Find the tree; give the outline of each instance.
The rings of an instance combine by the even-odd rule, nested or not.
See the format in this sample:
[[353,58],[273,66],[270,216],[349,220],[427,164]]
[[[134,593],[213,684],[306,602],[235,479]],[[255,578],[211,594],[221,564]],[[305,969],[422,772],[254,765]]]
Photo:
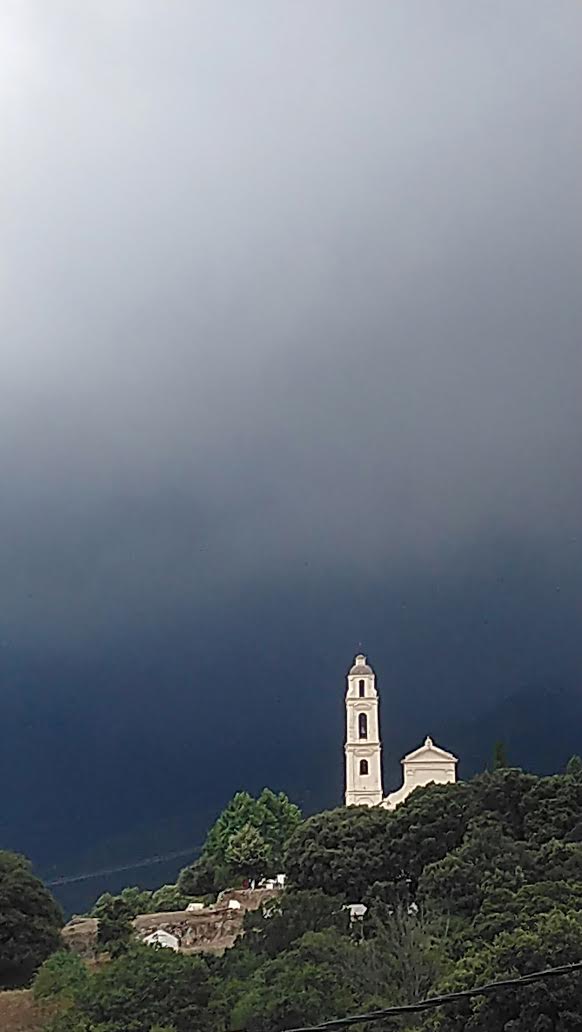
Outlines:
[[330,895],[340,895],[346,900],[359,901],[373,882],[383,880],[390,846],[389,828],[393,816],[386,811],[378,808],[341,808],[310,816],[296,831],[288,844],[285,867],[290,884],[295,889],[321,890]]
[[525,881],[524,867],[528,858],[524,844],[517,842],[507,834],[504,825],[496,815],[486,813],[470,822],[462,844],[440,860],[425,867],[419,885],[419,897],[428,905],[447,914],[463,918],[474,918],[487,895],[494,888],[505,888],[515,892]]
[[418,789],[394,812],[378,808],[342,808],[317,815],[305,821],[294,834],[288,846],[286,868],[290,881],[294,887],[304,889],[320,888],[331,895],[342,895],[351,902],[362,900],[375,882],[394,883],[406,882],[413,894],[425,865],[440,859],[461,843],[471,812],[472,787],[465,783],[432,785]]
[[257,827],[269,848],[271,873],[276,874],[282,871],[285,850],[288,840],[302,821],[301,810],[282,792],[276,793],[265,787],[257,801]]
[[472,779],[468,786],[470,792],[469,817],[476,817],[488,812],[496,815],[505,825],[506,833],[515,838],[527,837],[524,825],[530,795],[542,779],[517,768],[499,768],[498,770],[481,774]]
[[226,852],[226,859],[234,872],[252,879],[257,879],[265,873],[269,865],[270,851],[268,846],[259,832],[252,824],[248,823],[237,832],[231,836]]
[[90,978],[88,968],[79,955],[67,950],[59,950],[44,961],[37,973],[33,985],[35,999],[49,999],[57,997],[73,1001],[86,989]]
[[575,778],[578,780],[582,780],[582,758],[577,755],[573,755],[568,762],[566,769],[567,776],[568,775]]
[[[248,825],[254,826],[270,849],[270,861],[274,868],[280,868],[286,843],[295,829],[301,823],[301,815],[298,807],[291,803],[284,793],[275,794],[270,789],[264,789],[258,799],[254,799],[246,792],[237,793],[221,814],[208,834],[203,850],[203,855],[212,859],[217,866],[228,864],[228,850],[232,837]],[[274,869],[272,873],[279,873]]]
[[402,1004],[419,1001],[428,995],[436,981],[445,975],[451,966],[444,948],[449,932],[448,921],[426,907],[401,903],[392,906],[375,899],[371,904],[365,922],[366,936],[370,938],[367,944],[369,969],[375,972],[377,993],[388,994],[394,1002]]
[[180,890],[193,895],[214,893],[228,886],[240,871],[241,867],[232,861],[231,840],[249,825],[258,832],[267,850],[264,873],[273,875],[281,871],[284,853],[288,840],[301,822],[300,809],[282,793],[277,794],[265,788],[256,800],[247,792],[238,792],[219,816],[208,834],[200,858],[192,865],[181,872],[178,882]]
[[356,945],[333,929],[320,932],[309,932],[279,957],[267,960],[253,975],[240,986],[238,999],[232,1009],[227,1027],[237,1029],[243,1028],[253,1032],[272,1032],[277,1029],[315,1024],[334,1016],[348,1013],[356,1007],[360,997],[358,989],[366,977],[365,965]]
[[99,918],[104,915],[109,916],[112,904],[114,900],[120,900],[124,905],[129,916],[133,918],[141,914],[147,913],[152,911],[152,893],[148,890],[143,890],[137,887],[125,887],[119,895],[115,896],[108,892],[101,895],[97,900],[90,913],[93,917]]
[[26,984],[43,961],[61,945],[60,930],[63,923],[62,912],[51,894],[39,879],[32,874],[31,865],[23,856],[6,851],[0,851],[0,986],[9,987]]
[[[575,1032],[582,1027],[582,1009],[580,999],[580,977],[577,973],[465,1001],[436,1010],[422,1027],[433,1032]],[[488,981],[525,975],[550,967],[578,961],[582,953],[582,919],[579,913],[566,914],[555,911],[540,917],[533,928],[527,929],[517,926],[497,936],[492,945],[470,953],[459,962],[452,977],[439,985],[439,991],[452,991],[473,987]]]
[[465,937],[465,947],[475,949],[487,943],[493,943],[501,933],[510,933],[518,927],[528,930],[535,928],[542,916],[558,911],[564,914],[579,912],[582,908],[582,884],[554,880],[524,885],[515,893],[505,889],[492,890],[486,897],[471,927],[470,934]]
[[128,949],[133,936],[132,915],[131,909],[121,896],[112,897],[110,902],[101,908],[98,927],[98,944],[101,949],[107,951],[111,957],[116,957]]
[[309,931],[322,931],[332,927],[347,935],[349,931],[349,914],[341,898],[327,896],[320,889],[309,891],[288,891],[265,904],[262,909],[247,912],[244,919],[245,941],[254,952],[273,957],[277,956]]
[[508,767],[507,757],[505,745],[502,741],[498,740],[495,744],[494,748],[492,770],[498,770],[503,769]]
[[132,946],[128,951],[97,970],[77,997],[73,1015],[70,1011],[57,1019],[53,1032],[68,1032],[68,1028],[98,1029],[107,1032],[151,1032],[152,1026],[168,1027],[178,1032],[205,1032],[212,1028],[212,1018],[209,1006],[212,988],[207,966],[202,958],[175,953],[173,950],[143,946]]
[[185,910],[191,900],[191,896],[182,892],[176,884],[167,884],[154,891],[151,897],[151,912],[178,911]]
[[225,866],[221,868],[216,865],[215,861],[208,856],[201,856],[191,865],[181,870],[178,879],[177,886],[179,891],[191,897],[212,895],[225,887],[228,881],[229,869]]
[[521,807],[523,816],[523,837],[530,841],[541,844],[554,839],[570,838],[574,840],[580,838],[580,826],[582,811],[582,781],[568,775],[554,775],[549,777],[536,778],[528,792],[524,796]]

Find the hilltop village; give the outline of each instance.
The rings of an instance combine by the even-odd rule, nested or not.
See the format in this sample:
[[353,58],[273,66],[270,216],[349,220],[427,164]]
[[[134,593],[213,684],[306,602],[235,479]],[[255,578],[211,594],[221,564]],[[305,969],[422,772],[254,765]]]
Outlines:
[[[150,891],[134,886],[99,897],[89,913],[64,924],[57,904],[21,856],[0,852],[0,916],[10,937],[0,935],[0,976],[8,992],[0,992],[0,1028],[11,1032],[192,1032],[278,1032],[297,1027],[310,1028],[333,1017],[402,1006],[456,988],[535,974],[536,984],[435,1009],[424,1024],[403,1026],[436,1032],[575,1032],[582,1027],[578,976],[568,972],[582,954],[582,759],[573,756],[564,772],[545,778],[510,767],[498,749],[492,768],[464,782],[456,781],[456,757],[427,739],[403,759],[403,787],[387,796],[383,795],[378,691],[372,666],[359,653],[346,676],[345,805],[305,818],[284,793],[264,789],[258,797],[238,791],[209,830],[201,853],[172,883]],[[540,993],[538,970],[565,964]]]
[[[382,755],[379,712],[379,696],[376,686],[376,675],[365,654],[356,655],[347,675],[346,695],[345,784],[345,806],[350,807],[378,807],[393,811],[415,790],[433,783],[448,784],[455,782],[457,758],[434,744],[430,737],[426,737],[423,745],[402,758],[403,783],[401,788],[387,796],[383,794]],[[252,887],[223,889],[214,903],[190,902],[184,909],[137,914],[132,918],[135,936],[145,943],[190,952],[223,950],[233,945],[243,928],[245,912],[259,909],[284,890],[285,874],[278,872],[273,878],[253,879]],[[66,927],[63,933],[70,948],[86,957],[96,955],[98,943],[98,917],[74,918]],[[360,914],[361,900],[349,901],[351,915]]]

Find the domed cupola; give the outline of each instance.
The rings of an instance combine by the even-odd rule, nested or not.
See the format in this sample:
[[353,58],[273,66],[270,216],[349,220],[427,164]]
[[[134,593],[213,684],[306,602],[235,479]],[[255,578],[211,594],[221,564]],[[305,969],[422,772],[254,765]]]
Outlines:
[[355,658],[354,663],[349,672],[350,675],[373,675],[373,671],[367,662],[367,657],[363,654],[358,654]]

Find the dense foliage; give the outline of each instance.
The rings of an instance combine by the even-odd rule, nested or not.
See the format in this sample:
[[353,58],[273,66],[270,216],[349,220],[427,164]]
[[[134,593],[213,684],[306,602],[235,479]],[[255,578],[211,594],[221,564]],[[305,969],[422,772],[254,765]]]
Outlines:
[[22,856],[6,851],[0,851],[0,987],[25,985],[39,966],[60,945],[60,929],[63,922],[61,910],[52,896],[40,880],[33,875],[29,862]]
[[[223,957],[189,957],[133,945],[94,974],[83,975],[76,964],[52,957],[37,976],[38,991],[62,1002],[51,1032],[150,1032],[159,1026],[179,1032],[195,1028],[201,1032],[269,1032],[316,1023],[347,1013],[414,1001],[441,991],[464,988],[582,959],[582,780],[579,763],[571,763],[566,774],[542,779],[504,766],[469,782],[417,790],[394,814],[377,809],[344,808],[314,816],[296,827],[288,845],[286,867],[291,886],[262,910],[245,916],[245,935]],[[367,1025],[367,1029],[414,1028],[428,1032],[578,1032],[582,1027],[582,975],[571,975],[462,1002],[397,1024]],[[247,800],[231,807],[232,821],[221,821],[211,836],[220,863],[246,839],[248,825],[265,836],[250,820]],[[364,922],[351,920],[347,904],[361,901],[368,905]]]
[[200,858],[192,865],[182,871],[178,884],[182,892],[191,895],[204,895],[214,893],[241,879],[254,879],[268,875],[272,876],[282,871],[284,854],[288,841],[301,822],[301,811],[281,792],[277,794],[265,788],[256,799],[246,792],[237,792],[208,833]]
[[213,1027],[211,1012],[212,981],[207,963],[200,958],[181,955],[169,950],[134,945],[130,949],[99,968],[92,974],[80,977],[77,963],[72,961],[69,954],[56,954],[39,972],[35,986],[35,995],[45,999],[49,997],[60,1002],[61,1006],[49,1024],[50,1032],[135,1032],[148,1032],[156,1027],[179,1032],[205,1032]]
[[[436,947],[442,972],[424,988],[431,991],[468,988],[492,979],[526,974],[546,967],[582,959],[582,785],[579,762],[573,760],[565,775],[541,778],[501,766],[464,784],[428,787],[414,793],[395,813],[341,809],[306,820],[289,845],[287,870],[296,887],[306,889],[317,885],[348,898],[366,898],[373,916],[380,902],[385,906],[384,930],[393,927],[400,907],[447,922]],[[423,1026],[441,1032],[571,1032],[582,1027],[582,988],[580,976],[573,976],[479,999],[434,1014]],[[407,996],[412,999],[412,985],[409,981]]]
[[[192,901],[192,897],[184,893],[174,884],[167,884],[154,891],[132,887],[127,887],[117,896],[107,892],[100,896],[90,912],[90,916],[106,920],[115,916],[115,909],[119,913],[122,908],[129,918],[133,918],[141,914],[183,910]],[[124,908],[118,907],[118,901],[122,904]]]

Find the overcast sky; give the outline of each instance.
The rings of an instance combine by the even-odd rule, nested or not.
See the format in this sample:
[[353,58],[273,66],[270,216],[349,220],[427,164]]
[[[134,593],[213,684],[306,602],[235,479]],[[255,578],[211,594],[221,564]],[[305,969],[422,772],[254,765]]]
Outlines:
[[[37,749],[61,756],[63,780],[74,771],[66,712],[74,692],[78,735],[95,735],[95,701],[116,682],[119,728],[138,710],[146,714],[136,736],[150,747],[159,729],[159,698],[187,713],[193,732],[208,710],[208,679],[222,696],[225,714],[262,707],[275,696],[286,721],[297,701],[308,714],[326,669],[326,703],[317,702],[314,736],[325,732],[325,707],[342,699],[343,673],[360,640],[393,678],[394,695],[421,682],[436,706],[452,696],[469,710],[547,668],[572,680],[582,658],[581,479],[581,10],[578,0],[84,0],[4,0],[0,17],[1,222],[0,333],[0,664],[7,704],[2,725],[29,773]],[[47,707],[33,741],[27,735],[29,709],[13,710],[15,696]],[[227,796],[244,777],[244,749],[235,772],[225,770],[218,793]],[[467,635],[456,633],[469,613],[482,630],[467,652]],[[120,772],[126,741],[121,733],[109,753]],[[286,776],[268,763],[259,776],[286,786]],[[137,793],[146,747],[131,762]],[[32,819],[26,791],[19,812]],[[307,654],[309,677],[297,674]]]

